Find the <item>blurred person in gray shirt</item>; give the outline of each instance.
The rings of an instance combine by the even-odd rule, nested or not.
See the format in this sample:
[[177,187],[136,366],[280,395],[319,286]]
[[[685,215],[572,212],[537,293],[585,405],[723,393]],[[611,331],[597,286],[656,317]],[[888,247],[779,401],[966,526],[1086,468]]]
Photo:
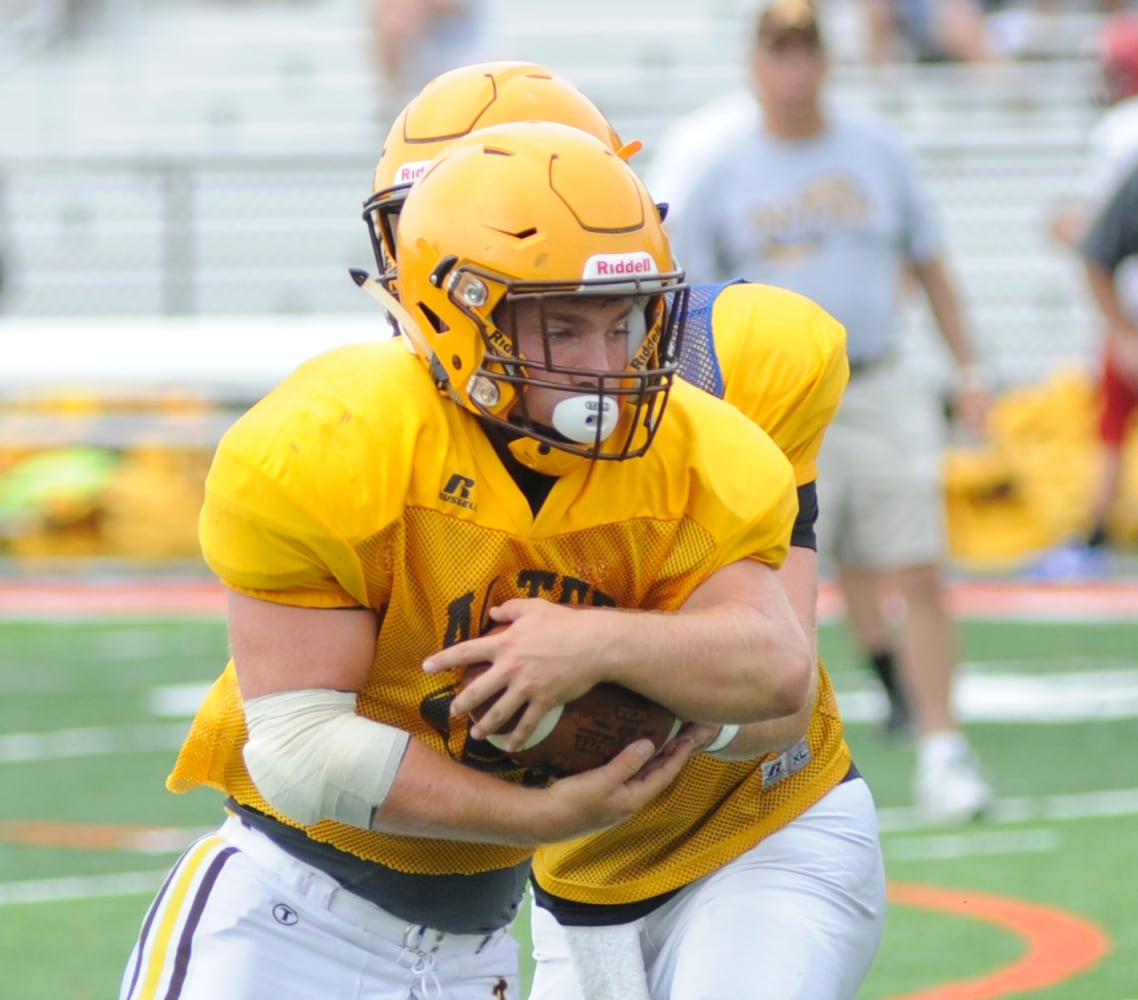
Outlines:
[[489,14],[487,0],[367,0],[375,60],[383,90],[382,97],[385,113],[391,117],[430,80],[449,69],[484,60],[489,49]]
[[[1125,212],[1134,209],[1134,202],[1115,197],[1123,186],[1135,184],[1131,171],[1138,167],[1138,12],[1120,14],[1104,21],[1096,39],[1095,51],[1100,80],[1100,96],[1105,108],[1091,132],[1078,195],[1054,212],[1051,221],[1051,234],[1063,244],[1079,251],[1087,270],[1089,290],[1103,327],[1097,361],[1096,388],[1101,407],[1098,428],[1101,461],[1084,530],[1043,554],[1031,568],[1031,575],[1046,579],[1094,579],[1114,571],[1112,520],[1122,491],[1123,446],[1138,384],[1138,348],[1119,332],[1138,324],[1138,248],[1133,246],[1116,259],[1114,250],[1125,246]],[[1096,231],[1089,243],[1085,242],[1092,229]]]
[[742,278],[784,287],[810,297],[843,323],[847,331],[851,377],[844,401],[822,448],[819,466],[819,553],[834,559],[851,629],[890,697],[890,729],[916,728],[918,747],[914,792],[918,805],[933,821],[964,822],[981,814],[993,796],[953,712],[952,694],[958,663],[958,642],[941,577],[946,548],[941,468],[943,421],[936,394],[898,364],[897,316],[909,275],[923,290],[956,368],[954,411],[964,428],[978,432],[989,401],[944,256],[943,238],[909,156],[888,123],[837,113],[822,98],[828,63],[817,13],[809,0],[779,0],[760,6],[749,64],[759,111],[720,101],[721,121],[700,123],[698,142],[682,145],[664,138],[648,181],[654,196],[670,203],[669,228],[677,260],[696,283]]
[[1098,388],[1100,397],[1099,440],[1103,451],[1101,469],[1092,511],[1092,524],[1086,543],[1092,549],[1106,546],[1110,540],[1111,517],[1123,496],[1124,450],[1138,406],[1138,197],[1138,165],[1134,166],[1092,222],[1080,246],[1089,290],[1103,327],[1102,372]]

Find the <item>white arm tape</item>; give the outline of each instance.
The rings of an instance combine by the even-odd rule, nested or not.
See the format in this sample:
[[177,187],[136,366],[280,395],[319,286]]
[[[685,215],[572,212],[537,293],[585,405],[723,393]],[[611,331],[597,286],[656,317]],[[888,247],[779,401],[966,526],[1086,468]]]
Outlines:
[[740,731],[740,725],[736,724],[723,724],[716,738],[704,748],[703,753],[714,754],[725,749],[734,739]]
[[244,704],[249,738],[242,752],[249,775],[263,797],[277,812],[307,826],[326,818],[362,828],[370,828],[373,810],[387,797],[409,740],[409,733],[356,714],[356,693],[323,689],[306,689],[280,692],[251,699]]

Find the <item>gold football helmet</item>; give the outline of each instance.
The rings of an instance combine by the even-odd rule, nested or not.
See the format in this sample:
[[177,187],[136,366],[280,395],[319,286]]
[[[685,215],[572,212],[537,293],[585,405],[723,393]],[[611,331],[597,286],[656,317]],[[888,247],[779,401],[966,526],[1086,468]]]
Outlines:
[[397,117],[387,135],[374,177],[372,195],[364,204],[364,218],[381,278],[389,283],[394,276],[394,231],[407,190],[430,161],[452,141],[482,127],[527,120],[556,122],[577,127],[594,135],[626,160],[642,147],[638,142],[623,144],[605,115],[568,80],[544,66],[526,62],[499,61],[474,64],[454,69],[431,80]]
[[[535,453],[548,455],[551,448],[589,458],[619,459],[643,455],[656,431],[677,369],[679,325],[687,302],[683,274],[675,268],[656,206],[633,170],[602,141],[576,128],[553,123],[523,122],[483,129],[457,140],[428,167],[407,195],[395,236],[401,306],[416,329],[404,331],[442,389],[464,408],[538,443]],[[629,301],[627,356],[623,371],[571,368],[558,363],[546,319],[551,300],[582,297]],[[569,392],[569,398],[558,404],[551,428],[537,423],[527,410],[526,389],[535,385]],[[542,357],[524,356],[512,318],[518,307],[538,316]]]

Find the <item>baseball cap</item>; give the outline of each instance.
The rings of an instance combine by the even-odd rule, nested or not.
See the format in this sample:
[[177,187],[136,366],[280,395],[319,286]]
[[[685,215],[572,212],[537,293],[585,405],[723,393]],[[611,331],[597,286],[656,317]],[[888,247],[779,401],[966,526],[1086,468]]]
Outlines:
[[816,7],[811,0],[769,0],[759,5],[756,33],[758,43],[765,47],[778,47],[793,40],[815,47],[821,46],[821,34]]

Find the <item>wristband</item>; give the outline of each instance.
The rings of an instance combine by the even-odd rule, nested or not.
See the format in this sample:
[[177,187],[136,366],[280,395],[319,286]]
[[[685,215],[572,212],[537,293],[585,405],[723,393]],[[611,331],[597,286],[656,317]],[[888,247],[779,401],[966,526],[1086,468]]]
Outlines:
[[740,725],[736,724],[724,724],[715,738],[703,750],[704,753],[714,754],[723,750],[732,742],[740,730]]

